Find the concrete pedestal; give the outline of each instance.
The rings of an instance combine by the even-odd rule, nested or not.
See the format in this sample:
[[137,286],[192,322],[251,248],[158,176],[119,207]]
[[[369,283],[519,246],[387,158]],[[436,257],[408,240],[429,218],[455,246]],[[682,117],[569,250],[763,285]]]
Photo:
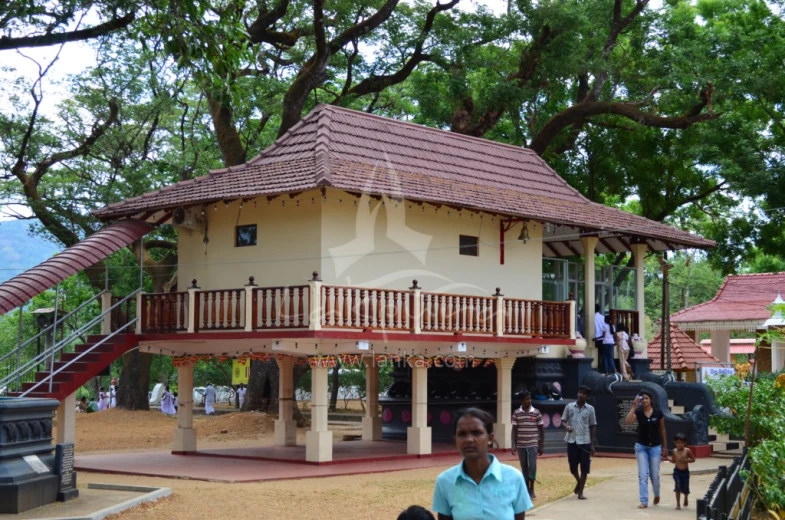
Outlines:
[[195,452],[197,445],[195,428],[178,428],[174,429],[172,451],[175,453]]
[[306,461],[311,462],[328,462],[332,461],[332,452],[333,434],[329,431],[308,431],[306,434]]
[[432,432],[430,427],[409,427],[407,430],[407,454],[426,455],[430,455],[432,452]]
[[285,419],[278,419],[274,421],[274,446],[296,446],[297,423],[295,420]]
[[377,441],[382,440],[382,421],[381,417],[369,416],[362,417],[362,439],[364,440]]

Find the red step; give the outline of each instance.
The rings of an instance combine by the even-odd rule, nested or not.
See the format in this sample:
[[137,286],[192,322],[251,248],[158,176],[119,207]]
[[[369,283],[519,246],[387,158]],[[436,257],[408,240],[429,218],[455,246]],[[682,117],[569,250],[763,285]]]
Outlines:
[[[57,373],[54,378],[54,383],[61,382],[68,382],[74,380],[78,374],[75,370],[65,371]],[[35,378],[36,382],[42,381],[49,376],[49,371],[44,372],[37,372]]]

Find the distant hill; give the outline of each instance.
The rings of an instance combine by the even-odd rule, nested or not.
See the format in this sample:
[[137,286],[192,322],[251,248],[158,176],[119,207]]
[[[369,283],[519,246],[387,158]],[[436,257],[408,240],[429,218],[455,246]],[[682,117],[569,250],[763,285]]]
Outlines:
[[1,283],[49,258],[60,250],[56,245],[40,237],[33,236],[27,232],[31,222],[16,220],[0,221],[0,283]]

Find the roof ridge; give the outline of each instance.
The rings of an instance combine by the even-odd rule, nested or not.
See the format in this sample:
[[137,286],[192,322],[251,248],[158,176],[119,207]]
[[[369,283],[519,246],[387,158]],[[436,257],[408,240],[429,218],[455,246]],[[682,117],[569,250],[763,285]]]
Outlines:
[[780,272],[776,272],[754,273],[744,273],[732,274],[727,276],[728,278],[733,277],[739,278],[740,277],[766,276],[774,275],[775,276],[785,276],[785,271]]
[[330,126],[332,114],[330,110],[323,110],[326,105],[322,105],[322,109],[317,112],[322,116],[318,118],[314,151],[315,153],[315,180],[317,186],[332,186],[332,175],[330,167],[330,156],[329,152],[330,134]]

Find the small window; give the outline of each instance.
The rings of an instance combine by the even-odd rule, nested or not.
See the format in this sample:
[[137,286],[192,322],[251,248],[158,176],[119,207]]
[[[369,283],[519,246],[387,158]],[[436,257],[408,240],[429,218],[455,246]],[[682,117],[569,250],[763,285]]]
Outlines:
[[459,252],[461,255],[474,256],[479,256],[479,238],[477,237],[463,235],[459,235]]
[[236,226],[235,246],[238,247],[253,246],[257,245],[257,227],[256,223],[251,225]]

